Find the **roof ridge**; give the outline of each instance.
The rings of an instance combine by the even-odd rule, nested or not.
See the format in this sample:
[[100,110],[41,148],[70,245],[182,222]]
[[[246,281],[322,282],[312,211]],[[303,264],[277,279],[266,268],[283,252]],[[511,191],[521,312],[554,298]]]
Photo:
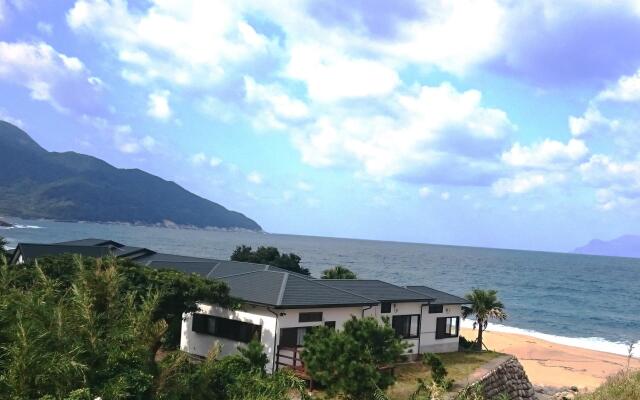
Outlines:
[[211,269],[207,274],[205,277],[205,278],[209,279],[211,274],[221,263],[221,261],[218,261]]
[[250,271],[227,275],[222,276],[212,279],[219,279],[233,277],[244,275],[259,273],[265,272],[276,273],[285,274],[289,274],[286,272],[275,271],[265,270],[267,271],[262,270],[259,270],[255,271]]
[[319,285],[346,293],[350,294],[354,296],[362,298],[377,303],[379,303],[379,301],[350,291],[339,288],[334,287],[326,284],[320,283],[321,279],[313,279],[298,277],[298,278],[306,280]]
[[[280,289],[276,303],[278,306],[282,304],[282,299],[284,298],[285,288],[286,290],[286,285],[288,281],[289,275],[288,273],[283,273],[284,276],[282,280]],[[273,271],[276,272],[278,271]]]

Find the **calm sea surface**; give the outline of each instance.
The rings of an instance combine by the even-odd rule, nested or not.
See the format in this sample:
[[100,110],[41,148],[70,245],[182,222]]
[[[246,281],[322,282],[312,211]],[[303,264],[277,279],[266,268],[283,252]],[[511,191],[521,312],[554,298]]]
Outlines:
[[636,259],[539,252],[359,240],[252,233],[160,228],[88,223],[72,223],[10,219],[24,228],[0,229],[0,236],[5,236],[13,247],[18,242],[53,242],[90,237],[113,239],[130,245],[147,247],[157,251],[187,255],[227,259],[238,244],[276,246],[282,251],[295,253],[301,256],[304,264],[316,277],[322,270],[337,264],[345,265],[363,278],[379,279],[402,285],[425,285],[462,295],[474,287],[497,289],[510,315],[505,325],[492,328],[533,334],[563,343],[621,353],[625,351],[621,342],[640,340],[640,259]]

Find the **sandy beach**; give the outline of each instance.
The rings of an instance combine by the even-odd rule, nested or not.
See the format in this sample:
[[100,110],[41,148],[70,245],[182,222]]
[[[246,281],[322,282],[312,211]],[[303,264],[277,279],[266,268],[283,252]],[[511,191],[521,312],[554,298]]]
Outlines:
[[[627,366],[627,358],[624,356],[553,343],[534,337],[510,333],[494,332],[490,330],[484,333],[484,341],[490,350],[511,354],[517,357],[524,367],[531,381],[535,385],[557,387],[576,386],[581,390],[593,390],[603,382],[606,377],[619,371]],[[469,339],[476,339],[477,332],[470,329],[462,329],[460,333]],[[634,358],[631,362],[631,368],[640,368],[640,359]]]

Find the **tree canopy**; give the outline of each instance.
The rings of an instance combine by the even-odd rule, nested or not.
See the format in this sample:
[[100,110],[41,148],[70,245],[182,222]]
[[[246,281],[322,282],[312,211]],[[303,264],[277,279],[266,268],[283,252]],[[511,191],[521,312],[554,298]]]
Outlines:
[[[37,263],[8,266],[5,261],[0,263],[0,398],[23,399],[63,399],[88,400],[100,397],[105,399],[176,400],[181,399],[248,400],[285,399],[292,388],[302,390],[302,382],[284,372],[267,377],[262,368],[266,359],[259,344],[251,344],[241,354],[220,359],[216,347],[203,363],[194,363],[187,354],[176,349],[183,311],[194,310],[199,299],[233,308],[234,302],[228,295],[228,288],[222,283],[172,270],[156,270],[113,258],[93,259],[74,256],[58,256],[39,259]],[[161,358],[158,350],[162,345],[164,349]]]
[[336,265],[335,267],[324,270],[322,274],[321,279],[357,279],[357,275],[353,272],[347,268],[341,265]]
[[300,265],[301,257],[293,253],[280,253],[278,249],[274,247],[259,246],[254,252],[251,246],[242,245],[236,247],[230,258],[233,261],[249,262],[254,263],[265,264],[281,268],[293,272],[309,276],[310,275],[310,271]]
[[341,395],[350,400],[361,400],[374,398],[375,394],[394,383],[395,378],[391,372],[385,368],[400,360],[406,346],[387,322],[382,323],[371,317],[358,319],[353,317],[344,324],[343,330],[339,331],[326,327],[320,327],[312,329],[305,337],[305,344],[302,356],[307,371],[314,380],[325,386],[330,395]]

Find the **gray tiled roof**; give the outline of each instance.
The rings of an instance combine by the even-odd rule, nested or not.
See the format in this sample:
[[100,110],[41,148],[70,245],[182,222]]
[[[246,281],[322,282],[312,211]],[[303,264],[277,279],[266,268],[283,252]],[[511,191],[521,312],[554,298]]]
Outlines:
[[372,280],[348,279],[340,280],[332,279],[324,280],[320,281],[332,287],[351,292],[363,296],[380,301],[401,302],[427,302],[434,299],[430,296],[426,296],[417,292],[379,280]]
[[436,299],[430,303],[434,304],[469,304],[468,300],[464,298],[431,288],[424,286],[407,286],[407,289]]
[[87,238],[85,239],[75,240],[55,243],[55,244],[66,245],[89,246],[110,246],[121,247],[125,245],[111,240],[105,239]]
[[88,257],[103,257],[112,254],[112,248],[107,246],[80,246],[72,245],[44,244],[20,243],[14,252],[11,262],[15,262],[15,258],[22,254],[24,262],[29,262],[41,257],[65,254],[79,254]]
[[228,276],[219,279],[224,282],[230,287],[231,295],[242,299],[248,302],[268,305],[278,308],[304,308],[342,306],[352,306],[373,305],[379,303],[375,300],[368,298],[323,284],[321,281],[307,278],[291,273],[266,270]]

